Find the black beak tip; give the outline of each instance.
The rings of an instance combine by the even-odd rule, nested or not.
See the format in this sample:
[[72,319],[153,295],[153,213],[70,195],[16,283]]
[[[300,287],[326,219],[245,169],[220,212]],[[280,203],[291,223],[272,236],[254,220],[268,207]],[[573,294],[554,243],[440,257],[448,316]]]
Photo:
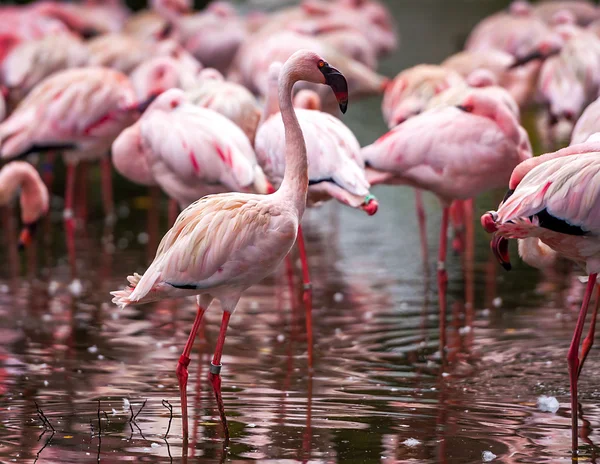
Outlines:
[[25,244],[21,242],[18,243],[18,248],[17,248],[19,252],[23,251],[25,248]]
[[348,102],[341,102],[343,103],[339,103],[339,107],[342,113],[345,114],[347,110],[348,104]]
[[501,264],[503,268],[507,271],[511,271],[512,270],[512,266],[510,262],[502,262]]

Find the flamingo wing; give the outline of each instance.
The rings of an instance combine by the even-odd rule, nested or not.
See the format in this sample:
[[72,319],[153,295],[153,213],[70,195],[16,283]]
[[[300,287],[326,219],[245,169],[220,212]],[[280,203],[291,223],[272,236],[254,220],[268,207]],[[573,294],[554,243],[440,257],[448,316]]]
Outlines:
[[235,286],[236,282],[245,283],[249,274],[255,273],[258,280],[263,277],[257,270],[270,268],[272,260],[281,260],[285,254],[275,256],[269,250],[282,249],[279,245],[284,244],[291,248],[296,236],[297,221],[272,202],[261,200],[262,196],[236,193],[207,196],[195,202],[182,212],[174,225],[161,242],[154,260],[129,297],[129,302],[139,301],[151,291],[166,287],[173,289],[205,290],[224,284]]
[[498,211],[498,219],[502,223],[528,218],[538,221],[540,227],[572,235],[600,234],[600,162],[600,152],[594,152],[579,155],[552,159],[533,168],[523,179],[513,193],[501,206]]

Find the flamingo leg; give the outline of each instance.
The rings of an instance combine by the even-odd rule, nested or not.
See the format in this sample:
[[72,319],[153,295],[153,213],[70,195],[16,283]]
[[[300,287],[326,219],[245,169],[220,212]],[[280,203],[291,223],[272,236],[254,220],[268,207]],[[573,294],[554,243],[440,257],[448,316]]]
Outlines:
[[600,288],[597,295],[588,333],[582,344],[582,352],[579,359],[578,379],[581,374],[582,369],[586,359],[593,345],[594,341],[595,330],[596,324],[597,315],[600,304]]
[[105,216],[105,220],[107,224],[112,225],[116,219],[113,196],[112,185],[112,167],[110,159],[108,156],[104,156],[101,160],[101,175],[102,193]]
[[454,251],[459,254],[462,254],[465,248],[465,228],[466,216],[465,218],[466,210],[466,201],[456,200],[452,202],[450,209],[450,218],[454,232],[454,237],[452,241],[452,247]]
[[568,353],[567,358],[570,379],[571,401],[572,431],[572,448],[573,456],[576,456],[578,444],[578,392],[577,388],[579,368],[579,347],[587,312],[589,304],[597,278],[597,274],[590,274],[585,294],[580,311],[576,326]]
[[465,278],[465,291],[466,313],[466,325],[472,327],[474,316],[474,300],[475,296],[474,279],[475,241],[474,224],[473,222],[474,202],[472,198],[463,202],[464,211],[465,239],[465,254],[464,258]]
[[44,161],[42,164],[42,177],[45,184],[49,191],[51,191],[52,186],[54,178],[54,174],[53,170],[56,153],[51,151],[47,153]]
[[89,166],[89,162],[82,162],[79,166],[79,175],[77,181],[78,186],[77,189],[77,203],[78,203],[77,207],[76,216],[80,219],[82,224],[85,226],[87,219],[87,193]]
[[221,367],[221,358],[229,321],[231,314],[229,311],[224,311],[221,324],[220,331],[215,352],[210,366],[209,375],[209,380],[212,386],[217,404],[221,421],[224,429],[225,443],[228,443],[230,437],[223,402],[221,388],[221,377],[220,373]]
[[63,213],[67,244],[68,255],[72,273],[74,276],[75,272],[75,250],[74,227],[75,228],[73,207],[76,172],[77,166],[74,164],[67,164],[67,174],[65,196],[64,213]]
[[305,244],[303,233],[301,225],[299,225],[298,230],[298,239],[297,239],[302,266],[303,282],[303,299],[305,307],[306,328],[307,336],[308,364],[310,369],[312,369],[313,353],[313,343],[312,320],[312,286],[310,278],[307,260]]
[[415,207],[417,214],[421,244],[422,257],[424,265],[424,269],[427,270],[428,268],[428,247],[427,238],[426,221],[426,217],[425,210],[422,197],[422,191],[419,189],[414,189],[415,197]]
[[437,270],[438,284],[439,314],[440,326],[440,354],[443,361],[444,357],[444,351],[446,344],[446,320],[447,306],[446,295],[448,283],[448,277],[446,269],[447,243],[447,237],[449,218],[449,210],[448,206],[443,208],[438,257],[438,272]]
[[199,329],[205,312],[208,305],[204,306],[199,305],[193,326],[181,356],[180,356],[176,370],[176,374],[179,382],[180,393],[182,413],[183,433],[185,439],[187,440],[188,436],[188,425],[187,402],[187,394],[188,366],[190,362],[190,355],[197,333]]

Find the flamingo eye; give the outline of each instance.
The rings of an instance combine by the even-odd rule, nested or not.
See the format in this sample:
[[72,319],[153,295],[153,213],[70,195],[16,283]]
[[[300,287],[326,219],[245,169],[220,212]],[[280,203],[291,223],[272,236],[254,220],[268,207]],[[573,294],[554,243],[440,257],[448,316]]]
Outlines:
[[176,100],[172,100],[170,104],[171,108],[175,108],[178,106],[179,102]]
[[323,60],[319,60],[318,65],[318,66],[320,69],[324,67],[325,66],[325,62]]

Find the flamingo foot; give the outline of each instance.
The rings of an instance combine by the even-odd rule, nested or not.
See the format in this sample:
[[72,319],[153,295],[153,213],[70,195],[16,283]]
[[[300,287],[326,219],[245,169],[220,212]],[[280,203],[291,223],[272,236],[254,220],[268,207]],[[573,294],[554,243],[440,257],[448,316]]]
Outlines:
[[221,377],[220,373],[222,365],[215,365],[211,362],[208,379],[211,384],[215,395],[215,398],[219,412],[221,422],[223,427],[224,439],[224,445],[228,446],[230,439],[230,435],[228,427],[227,419],[225,413],[224,406],[221,389]]

